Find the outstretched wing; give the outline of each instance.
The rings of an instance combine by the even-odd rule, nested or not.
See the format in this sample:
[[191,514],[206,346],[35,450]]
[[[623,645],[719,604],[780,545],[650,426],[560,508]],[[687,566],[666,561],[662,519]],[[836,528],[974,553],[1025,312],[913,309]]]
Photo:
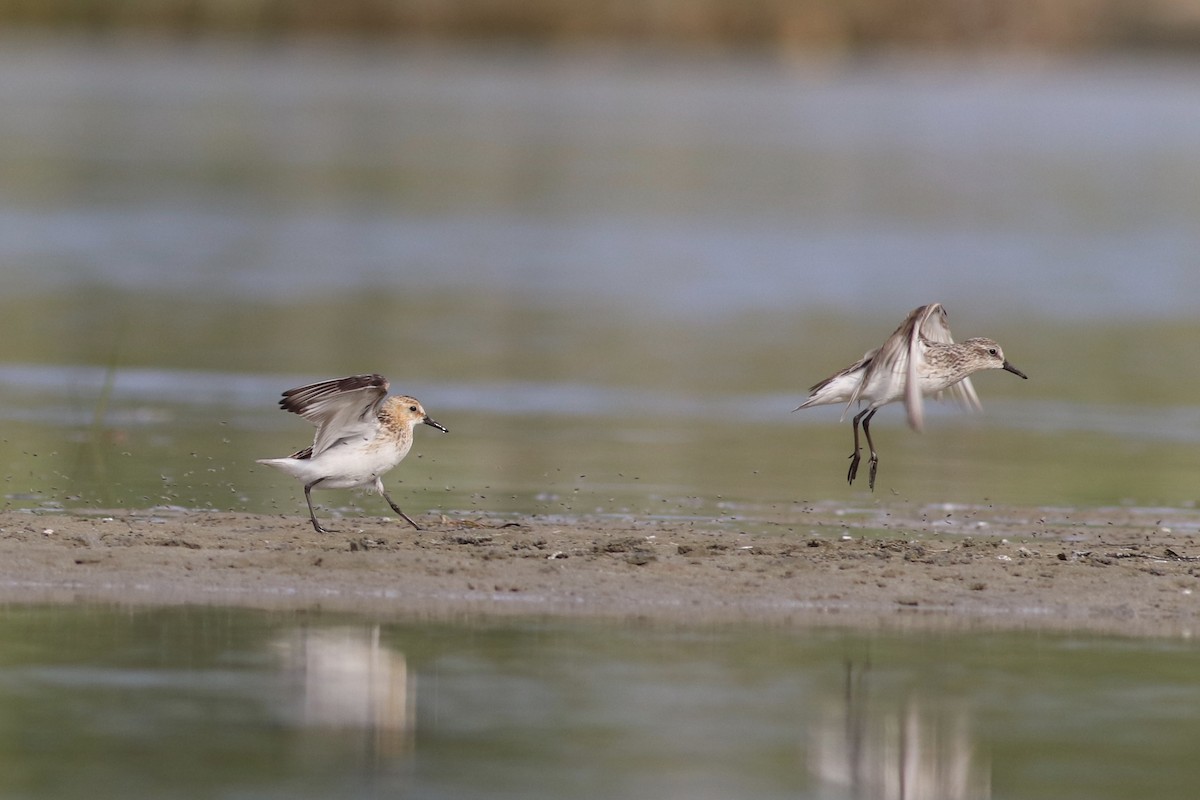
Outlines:
[[931,306],[922,306],[912,311],[901,324],[876,351],[848,405],[852,405],[859,401],[864,391],[869,390],[872,397],[879,398],[904,394],[908,386],[914,332],[918,330]]
[[[905,403],[910,426],[920,432],[923,428],[923,404],[918,375],[925,363],[924,356],[926,343],[954,344],[948,321],[948,315],[941,303],[933,303],[918,309],[921,313],[909,333],[908,344],[909,357],[907,367],[907,378],[905,388]],[[981,404],[969,378],[965,378],[946,390],[958,404],[971,411],[981,410]],[[937,393],[936,398],[941,400],[941,393]]]
[[378,425],[378,413],[389,387],[388,381],[379,374],[353,376],[316,383],[284,392],[279,404],[282,409],[300,415],[318,427],[311,451],[313,457],[319,455],[339,440],[372,432]]

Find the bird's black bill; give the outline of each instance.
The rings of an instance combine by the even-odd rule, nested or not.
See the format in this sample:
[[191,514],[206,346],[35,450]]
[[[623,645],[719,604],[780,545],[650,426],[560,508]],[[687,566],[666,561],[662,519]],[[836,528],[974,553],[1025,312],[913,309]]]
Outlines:
[[1005,361],[1002,366],[1002,369],[1009,372],[1014,374],[1024,379],[1028,379],[1026,375],[1016,367]]
[[425,424],[435,428],[439,430],[444,433],[448,433],[448,429],[431,418],[427,416],[425,416],[422,421]]

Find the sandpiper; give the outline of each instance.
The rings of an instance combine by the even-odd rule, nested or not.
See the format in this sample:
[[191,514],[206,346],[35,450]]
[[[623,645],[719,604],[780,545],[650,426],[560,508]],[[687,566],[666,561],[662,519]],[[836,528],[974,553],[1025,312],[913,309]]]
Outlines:
[[951,337],[945,308],[938,302],[915,308],[882,346],[865,354],[860,360],[811,387],[808,399],[795,410],[819,405],[846,403],[842,421],[855,402],[866,407],[853,418],[854,446],[847,478],[849,483],[854,483],[860,461],[859,426],[860,420],[870,451],[869,487],[874,490],[878,460],[868,425],[879,407],[900,400],[905,402],[909,424],[916,431],[923,429],[922,397],[930,395],[939,400],[946,389],[967,410],[981,410],[981,404],[968,376],[983,369],[1003,369],[1027,380],[1026,375],[1007,361],[999,344],[989,338],[972,338],[956,344]]
[[404,520],[420,531],[419,526],[399,508],[385,490],[381,477],[404,459],[412,445],[414,428],[419,422],[448,433],[446,428],[430,418],[417,400],[409,396],[387,396],[389,383],[382,375],[370,374],[328,380],[284,391],[279,404],[282,409],[305,417],[318,428],[313,445],[286,457],[259,459],[257,463],[273,466],[302,481],[312,524],[317,533],[329,532],[317,520],[310,497],[312,488],[331,489],[373,487]]

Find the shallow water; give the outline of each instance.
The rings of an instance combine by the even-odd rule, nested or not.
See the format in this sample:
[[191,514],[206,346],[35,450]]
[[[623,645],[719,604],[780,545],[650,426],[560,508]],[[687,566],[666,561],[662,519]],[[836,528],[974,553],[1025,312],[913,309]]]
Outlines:
[[[1194,426],[1191,411],[1143,416],[1121,406],[1073,414],[1068,404],[1004,402],[989,403],[986,418],[970,419],[938,412],[922,437],[903,428],[901,411],[884,411],[874,429],[881,454],[879,492],[844,485],[850,426],[838,423],[836,408],[791,415],[787,395],[693,396],[668,390],[619,390],[590,386],[511,381],[454,385],[435,381],[408,387],[451,432],[447,436],[422,427],[410,458],[387,477],[397,498],[409,513],[583,515],[692,518],[749,525],[774,520],[795,504],[831,502],[854,506],[921,506],[944,503],[1009,506],[1193,507],[1200,467],[1192,457]],[[103,369],[0,367],[0,392],[6,415],[4,491],[10,507],[141,508],[158,505],[300,514],[304,508],[300,487],[287,477],[253,463],[257,457],[286,454],[310,442],[311,427],[274,407],[277,392],[312,376],[121,370],[108,385]],[[347,492],[318,493],[315,498],[336,513],[383,515],[390,513],[379,498]]]
[[7,797],[726,797],[1128,798],[1185,796],[1200,776],[1191,748],[1200,732],[1194,713],[1200,653],[1193,644],[1059,635],[849,633],[725,627],[689,629],[505,621],[491,625],[359,620],[326,615],[198,609],[135,611],[99,608],[9,608],[0,618],[0,634],[7,645],[0,661],[0,791]]
[[[117,506],[176,505],[300,513],[299,487],[252,462],[303,447],[311,431],[273,408],[279,391],[310,379],[377,370],[420,399],[453,433],[419,436],[414,456],[391,477],[408,511],[654,514],[747,519],[793,501],[1191,506],[1200,477],[1194,453],[1200,376],[1188,368],[1200,328],[1194,317],[1198,171],[1190,154],[1200,137],[1200,99],[1191,64],[1167,62],[794,62],[583,51],[537,54],[499,49],[163,43],[11,39],[1,53],[0,256],[6,271],[0,306],[0,411],[7,505]],[[924,437],[905,430],[898,410],[883,411],[875,427],[882,460],[878,494],[844,485],[851,431],[832,407],[791,414],[807,387],[879,343],[912,306],[937,298],[948,304],[957,335],[993,335],[1032,380],[999,373],[977,377],[984,417],[937,411]],[[382,503],[341,492],[317,496],[326,506],[383,514]]]

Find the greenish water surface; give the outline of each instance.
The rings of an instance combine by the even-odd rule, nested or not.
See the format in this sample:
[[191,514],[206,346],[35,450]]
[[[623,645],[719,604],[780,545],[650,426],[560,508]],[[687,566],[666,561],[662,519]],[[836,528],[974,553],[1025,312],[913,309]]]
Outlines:
[[489,623],[383,620],[207,608],[132,610],[101,607],[7,608],[0,616],[0,793],[9,798],[455,797],[936,798],[1186,798],[1200,776],[1192,751],[1200,723],[1190,711],[1200,700],[1200,652],[1191,642],[1126,640],[1091,636],[958,633],[897,634],[718,626],[703,628],[508,621]]
[[[777,517],[776,509],[807,502],[1109,507],[1195,507],[1200,469],[1193,452],[1200,416],[1183,398],[1189,376],[1173,380],[1170,370],[1187,357],[1113,360],[1108,349],[1088,346],[1100,329],[1058,331],[1081,346],[1073,364],[1052,330],[1039,339],[1010,336],[1009,356],[1032,376],[1027,382],[1001,372],[976,377],[985,413],[968,417],[949,407],[936,408],[923,435],[907,430],[900,407],[880,411],[873,429],[881,460],[878,492],[844,483],[852,432],[836,407],[793,412],[809,383],[874,341],[843,321],[819,349],[789,348],[763,334],[783,317],[754,330],[716,321],[685,336],[680,326],[645,322],[633,338],[624,324],[578,314],[518,319],[507,326],[486,317],[472,321],[474,337],[442,338],[458,306],[448,300],[408,315],[358,315],[353,301],[331,297],[327,313],[348,318],[338,334],[310,353],[276,337],[279,320],[234,303],[207,303],[182,334],[115,335],[102,348],[83,335],[53,337],[54,305],[31,304],[25,313],[48,334],[29,347],[0,341],[0,405],[4,414],[2,485],[8,507],[141,508],[159,505],[295,514],[304,511],[299,485],[253,460],[290,453],[311,442],[311,425],[275,407],[280,391],[310,380],[362,371],[384,371],[397,391],[414,394],[451,433],[420,429],[412,455],[387,478],[403,508],[420,513],[679,516],[752,521]],[[385,514],[383,502],[348,492],[317,493],[318,502],[354,513]],[[157,297],[147,308],[129,307],[121,318],[131,331],[145,328],[179,297]],[[1190,340],[1152,327],[1139,333],[1149,353]],[[1137,382],[1156,388],[1139,402],[1127,393]],[[1065,385],[1057,367],[1068,362],[1080,383]]]

